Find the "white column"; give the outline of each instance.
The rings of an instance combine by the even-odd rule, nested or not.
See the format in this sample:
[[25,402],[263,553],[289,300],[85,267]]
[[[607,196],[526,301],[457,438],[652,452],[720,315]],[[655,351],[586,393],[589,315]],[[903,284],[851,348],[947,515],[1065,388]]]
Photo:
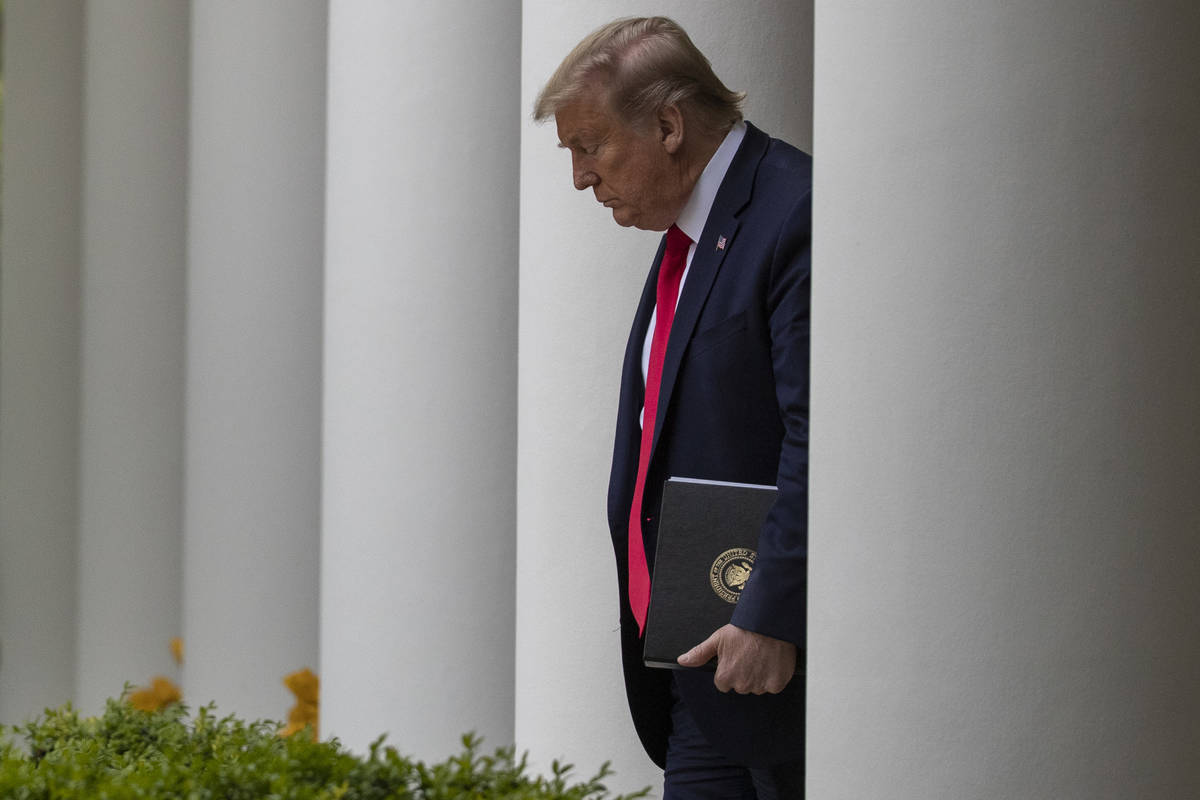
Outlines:
[[[640,748],[627,708],[620,667],[616,578],[605,507],[622,358],[633,316],[660,234],[619,228],[589,194],[572,188],[569,155],[555,147],[558,140],[553,122],[539,127],[529,120],[535,97],[563,57],[591,30],[617,17],[645,12],[633,2],[599,2],[586,7],[540,0],[523,4],[524,46],[522,57],[521,326],[517,682],[516,742],[530,749],[540,768],[559,755],[587,770],[610,758],[618,774],[610,785],[626,790],[661,784],[661,776]],[[655,10],[679,21],[730,88],[748,91],[747,117],[766,131],[806,149],[811,139],[811,3],[698,4],[677,0]]]
[[318,654],[318,573],[320,470],[320,373],[324,171],[326,3],[321,0],[246,3],[208,0],[192,4],[191,147],[190,151],[186,514],[185,519],[185,697],[194,704],[215,700],[221,709],[251,717],[283,718],[294,699],[281,684],[283,675],[306,666],[316,670]]
[[821,798],[1179,798],[1200,796],[1200,251],[1200,179],[1195,150],[1200,134],[1200,12],[1193,2],[1162,2],[1139,10],[1078,0],[1056,3],[923,0],[912,4],[823,2],[817,7],[816,185],[809,687],[809,795]]
[[180,632],[180,547],[182,458],[187,49],[187,11],[182,5],[143,0],[99,0],[85,5],[85,72],[82,219],[82,394],[80,422],[77,703],[90,714],[102,709],[104,698],[119,695],[125,682],[144,683],[154,674],[173,675],[169,641]]
[[456,0],[438,3],[338,2],[331,6],[330,33],[322,572],[322,729],[359,749],[385,730],[403,752],[440,760],[458,748],[458,736],[473,729],[495,747],[512,741],[515,479],[519,5],[516,1],[487,3]]
[[72,698],[75,682],[76,546],[79,389],[79,193],[81,185],[83,12],[74,0],[51,0],[37,3],[7,3],[4,24],[3,234],[0,255],[0,724],[12,724]]

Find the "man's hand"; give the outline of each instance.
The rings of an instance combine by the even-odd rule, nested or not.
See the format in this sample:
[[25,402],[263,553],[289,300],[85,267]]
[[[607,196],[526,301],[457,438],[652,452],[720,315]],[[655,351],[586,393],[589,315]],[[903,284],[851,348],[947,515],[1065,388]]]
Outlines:
[[796,667],[797,649],[794,644],[753,632],[728,624],[713,633],[710,637],[676,659],[682,667],[700,667],[715,657],[718,661],[714,685],[722,692],[734,691],[743,694],[780,693],[792,678]]

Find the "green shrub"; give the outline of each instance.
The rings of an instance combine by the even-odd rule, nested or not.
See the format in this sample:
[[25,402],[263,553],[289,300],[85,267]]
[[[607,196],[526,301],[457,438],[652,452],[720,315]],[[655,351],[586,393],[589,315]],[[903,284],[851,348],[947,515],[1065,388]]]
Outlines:
[[[526,757],[516,758],[512,748],[500,748],[490,755],[480,753],[480,740],[464,735],[462,753],[430,766],[403,756],[377,739],[364,759],[348,752],[337,741],[315,742],[306,736],[280,737],[278,723],[244,721],[232,716],[218,718],[211,707],[201,708],[192,719],[180,704],[155,712],[139,711],[123,700],[109,700],[103,716],[83,719],[69,706],[45,712],[44,716],[0,738],[0,798],[7,800],[125,800],[133,798],[195,800],[487,800],[601,800],[612,797],[601,781],[612,773],[606,762],[592,779],[573,783],[572,766],[554,763],[552,777],[528,776]],[[646,795],[646,790],[611,800],[628,800]]]

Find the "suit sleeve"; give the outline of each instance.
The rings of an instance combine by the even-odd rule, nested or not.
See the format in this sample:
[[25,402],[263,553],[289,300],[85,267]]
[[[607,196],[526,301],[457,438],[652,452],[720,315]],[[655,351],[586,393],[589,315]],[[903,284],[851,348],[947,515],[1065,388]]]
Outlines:
[[772,262],[766,293],[776,394],[784,431],[777,477],[778,494],[761,532],[755,566],[734,611],[732,622],[737,626],[804,647],[806,628],[810,323],[811,215],[811,192],[796,202],[781,230]]

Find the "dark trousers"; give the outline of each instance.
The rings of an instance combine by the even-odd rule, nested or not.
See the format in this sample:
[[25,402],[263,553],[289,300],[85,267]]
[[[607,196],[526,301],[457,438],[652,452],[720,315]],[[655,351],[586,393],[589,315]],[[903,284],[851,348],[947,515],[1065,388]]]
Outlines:
[[713,749],[697,726],[680,697],[672,679],[672,731],[668,741],[663,800],[804,800],[804,756],[796,761],[760,768],[751,768],[734,762]]

